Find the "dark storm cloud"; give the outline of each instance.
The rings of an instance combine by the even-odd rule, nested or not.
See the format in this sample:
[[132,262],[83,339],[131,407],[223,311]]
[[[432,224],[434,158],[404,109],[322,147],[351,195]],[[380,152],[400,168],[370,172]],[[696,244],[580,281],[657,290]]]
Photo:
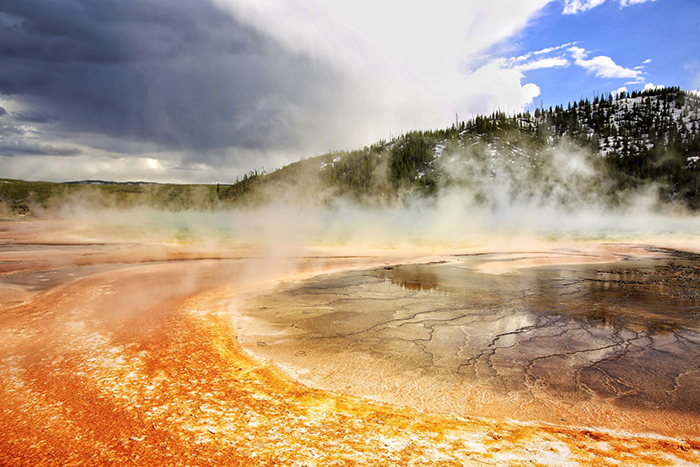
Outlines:
[[62,145],[28,141],[17,141],[10,143],[5,143],[0,140],[0,156],[37,155],[70,156],[81,154],[81,149],[68,145]]
[[0,127],[0,137],[5,136],[22,136],[28,133],[28,129],[22,126],[10,125],[4,125]]
[[296,146],[302,143],[298,128],[297,113],[311,107],[317,115],[329,110],[333,100],[321,97],[334,94],[340,83],[339,77],[328,67],[301,55],[288,52],[280,45],[220,10],[208,0],[52,0],[0,0],[0,92],[31,110],[13,112],[12,116],[17,122],[52,123],[52,131],[63,136],[80,133],[103,135],[116,142],[120,139],[153,143],[166,150],[179,149],[212,155],[230,146],[261,149]]
[[13,112],[12,116],[17,122],[36,123],[51,123],[56,121],[56,118],[44,111],[30,110],[21,110],[23,111]]
[[6,115],[7,113],[6,109],[0,106],[0,116]]

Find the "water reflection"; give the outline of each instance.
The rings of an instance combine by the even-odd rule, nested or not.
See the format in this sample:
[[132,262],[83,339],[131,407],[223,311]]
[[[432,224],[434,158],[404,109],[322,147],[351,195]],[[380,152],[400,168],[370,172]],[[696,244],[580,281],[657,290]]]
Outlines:
[[426,266],[414,265],[404,265],[406,266],[386,267],[381,270],[377,271],[377,276],[383,280],[409,291],[424,291],[436,289],[440,285],[440,280],[439,276]]
[[[449,384],[431,404],[449,404],[450,410],[460,403],[466,413],[490,415],[494,409],[485,404],[469,405],[466,394],[476,387],[502,402],[506,397],[522,411],[531,401],[560,401],[570,407],[585,401],[600,401],[620,407],[646,408],[700,413],[696,387],[700,382],[700,259],[693,257],[680,257],[668,252],[661,258],[634,257],[604,266],[572,265],[522,269],[513,274],[497,275],[477,272],[480,263],[493,260],[487,255],[459,258],[445,264],[407,265],[377,269],[370,274],[344,273],[318,278],[287,290],[266,301],[269,311],[252,307],[248,315],[271,323],[265,335],[278,351],[265,356],[273,359],[290,358],[283,364],[309,370],[325,381],[343,381],[344,387],[354,387],[357,376],[344,381],[345,353],[365,356],[362,378],[396,397],[409,397],[400,387],[388,390],[382,376],[372,379],[390,366],[394,375],[404,375],[427,394],[438,384]],[[323,359],[324,365],[314,366],[315,359]],[[359,394],[376,390],[364,387]],[[294,329],[293,339],[285,330]],[[327,365],[338,358],[338,366]],[[304,358],[293,357],[303,350]]]

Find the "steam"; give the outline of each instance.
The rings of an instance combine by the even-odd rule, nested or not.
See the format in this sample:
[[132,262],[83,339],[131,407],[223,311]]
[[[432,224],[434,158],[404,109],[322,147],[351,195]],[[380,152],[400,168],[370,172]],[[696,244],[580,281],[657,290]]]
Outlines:
[[[510,149],[507,142],[501,147],[485,144],[446,150],[435,158],[434,165],[442,174],[436,196],[427,196],[414,190],[404,190],[394,199],[368,196],[357,198],[342,196],[320,183],[314,171],[301,174],[292,181],[272,183],[259,190],[258,201],[247,206],[209,210],[188,209],[176,212],[144,206],[120,209],[117,204],[94,193],[73,197],[70,201],[42,211],[40,216],[67,219],[83,225],[83,235],[94,239],[115,238],[178,244],[200,244],[214,249],[235,246],[252,247],[257,254],[273,258],[299,257],[314,249],[325,248],[362,250],[383,249],[432,251],[470,249],[531,248],[544,242],[578,240],[615,241],[629,240],[638,241],[662,237],[683,240],[693,239],[700,230],[700,217],[672,203],[659,203],[657,186],[649,185],[633,190],[619,191],[597,165],[600,159],[579,148],[565,144],[546,150]],[[386,165],[379,164],[372,180],[379,186],[388,186]]]

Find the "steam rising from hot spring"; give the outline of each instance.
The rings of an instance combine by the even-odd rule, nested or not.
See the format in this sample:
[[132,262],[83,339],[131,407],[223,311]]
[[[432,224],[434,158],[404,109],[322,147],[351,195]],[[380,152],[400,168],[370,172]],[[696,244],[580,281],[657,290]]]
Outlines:
[[[183,243],[203,243],[212,246],[232,243],[256,245],[274,255],[298,254],[308,247],[410,248],[435,249],[520,245],[543,241],[584,239],[637,240],[658,236],[693,237],[700,231],[700,217],[672,203],[658,203],[657,187],[648,184],[635,190],[616,190],[595,165],[597,157],[571,147],[561,147],[533,155],[525,151],[507,157],[492,150],[486,152],[469,147],[438,160],[443,176],[435,197],[404,190],[395,202],[383,203],[339,197],[327,188],[318,187],[314,193],[314,174],[294,185],[275,184],[265,187],[275,201],[261,205],[208,211],[189,211],[172,212],[145,207],[122,210],[112,207],[95,207],[94,200],[77,198],[57,209],[44,211],[41,215],[81,221],[92,234]],[[374,179],[386,177],[386,173],[373,175]]]

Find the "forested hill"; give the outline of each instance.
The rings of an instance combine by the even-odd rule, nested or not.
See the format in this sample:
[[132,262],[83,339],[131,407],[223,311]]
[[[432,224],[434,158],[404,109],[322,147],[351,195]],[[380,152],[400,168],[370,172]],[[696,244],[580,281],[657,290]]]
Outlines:
[[331,203],[338,199],[348,199],[366,204],[410,202],[415,196],[432,197],[457,187],[461,196],[486,206],[509,200],[575,208],[582,203],[622,204],[635,191],[651,192],[661,204],[667,203],[695,210],[700,209],[700,94],[676,88],[666,88],[582,100],[570,104],[513,115],[500,112],[454,123],[450,128],[431,131],[416,131],[354,151],[341,151],[302,160],[270,173],[252,172],[228,185],[177,185],[86,183],[72,185],[4,180],[0,184],[0,209],[16,213],[27,213],[38,207],[53,207],[90,191],[92,202],[119,207],[145,205],[171,210],[194,209],[224,209],[232,206],[255,205],[271,201]]
[[[700,207],[698,167],[700,163],[700,95],[677,88],[660,89],[583,99],[568,105],[511,115],[499,112],[456,123],[450,128],[432,131],[416,131],[354,151],[332,153],[298,162],[271,173],[251,173],[232,186],[221,190],[222,201],[249,198],[262,187],[278,184],[329,188],[334,194],[359,199],[390,199],[407,192],[419,192],[430,196],[453,185],[468,186],[473,196],[488,202],[495,190],[508,190],[510,196],[539,197],[539,202],[546,202],[547,190],[555,195],[570,196],[580,195],[605,197],[607,202],[616,203],[624,191],[652,185],[661,200],[695,209]],[[572,166],[585,163],[585,170],[571,172]],[[584,193],[572,191],[572,184]],[[562,198],[553,202],[568,202]],[[567,177],[577,178],[572,183]]]

